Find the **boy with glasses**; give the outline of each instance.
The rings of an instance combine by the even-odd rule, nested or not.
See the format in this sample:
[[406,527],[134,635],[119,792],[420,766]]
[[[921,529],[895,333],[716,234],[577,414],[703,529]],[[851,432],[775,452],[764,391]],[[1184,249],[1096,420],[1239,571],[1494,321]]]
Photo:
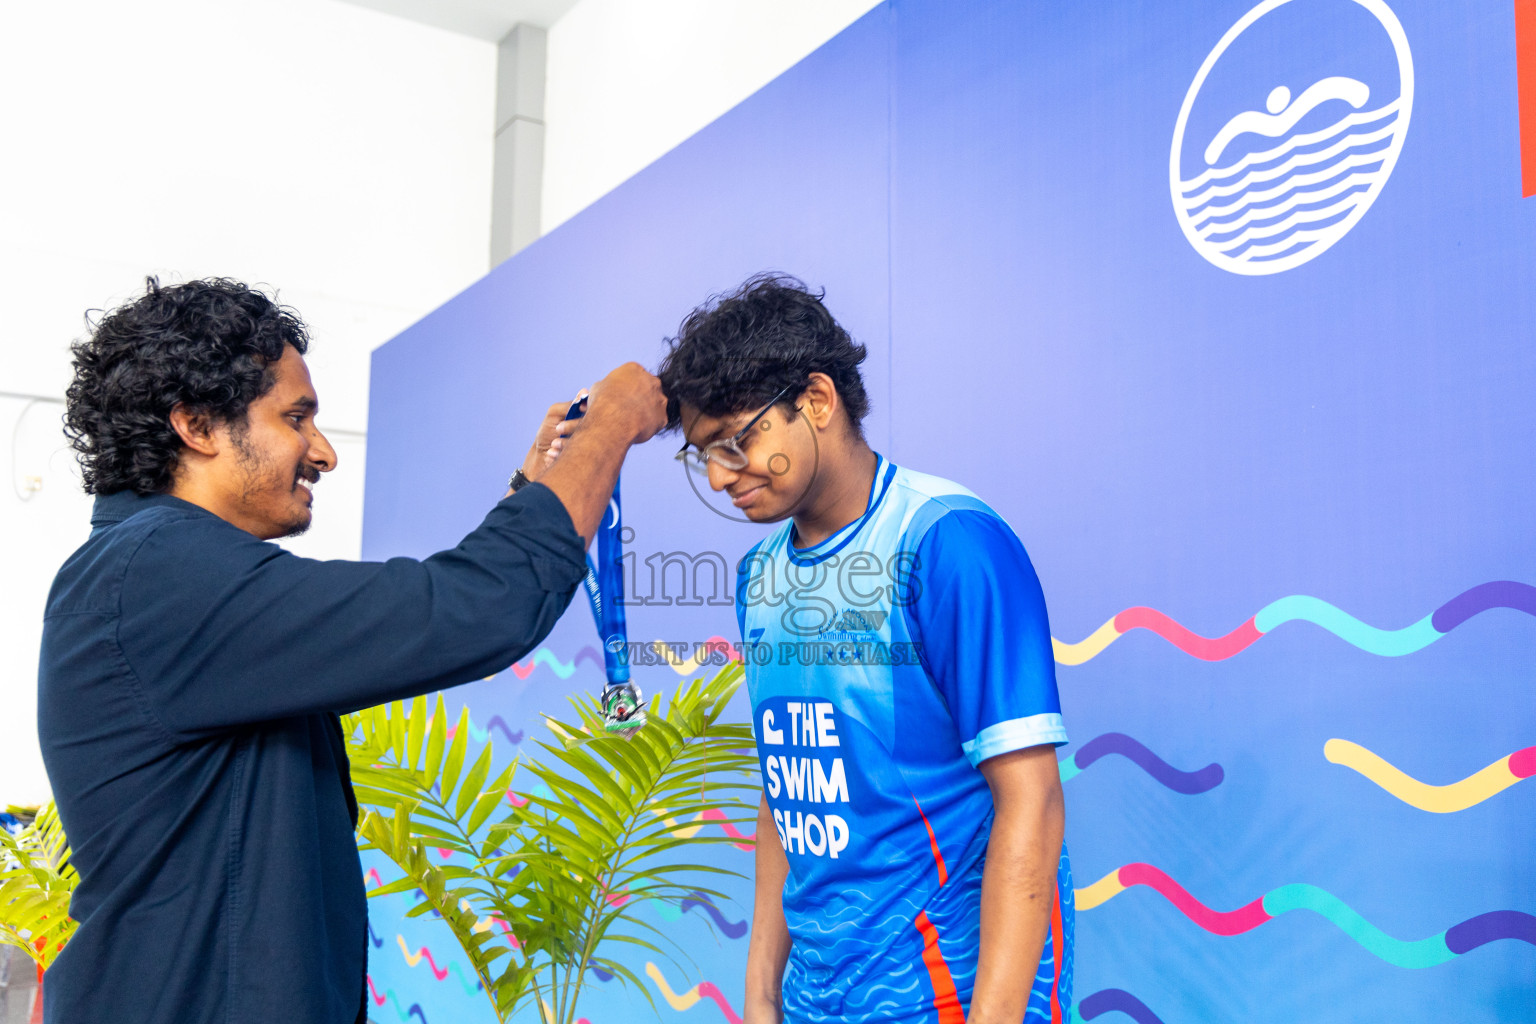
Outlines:
[[858,367],[866,355],[804,286],[792,278],[764,274],[686,317],[658,374],[668,398],[669,427],[685,432],[679,458],[752,521],[784,525],[750,550],[738,568],[737,608],[765,789],[759,816],[754,917],[747,964],[746,1024],[782,1021],[919,1024],[1060,1021],[1070,1009],[1072,892],[1063,843],[1063,805],[1054,746],[1065,743],[1043,594],[1024,548],[1003,519],[964,487],[894,465],[870,449],[859,426],[869,406]]

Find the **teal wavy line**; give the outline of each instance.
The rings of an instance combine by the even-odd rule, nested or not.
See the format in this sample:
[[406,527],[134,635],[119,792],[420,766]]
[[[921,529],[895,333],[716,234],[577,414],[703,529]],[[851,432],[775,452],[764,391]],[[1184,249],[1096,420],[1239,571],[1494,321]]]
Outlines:
[[[400,1019],[403,1021],[409,1020],[412,1014],[402,1007],[394,991],[386,989],[386,993]],[[424,1016],[418,1008],[417,1013],[424,1021]]]
[[1365,949],[1382,960],[1397,967],[1415,969],[1435,966],[1455,959],[1456,955],[1446,945],[1444,932],[1417,941],[1404,941],[1388,935],[1372,924],[1333,894],[1310,884],[1296,883],[1276,888],[1263,897],[1263,910],[1272,918],[1293,910],[1309,910],[1325,918]]
[[474,982],[467,980],[457,963],[450,963],[448,969],[449,973],[455,976],[459,981],[468,995],[475,995],[481,991],[478,981]]
[[513,672],[520,678],[526,678],[534,668],[542,665],[550,669],[561,680],[569,679],[576,672],[576,664],[575,660],[569,663],[563,662],[547,648],[540,647],[531,658],[532,663],[526,671],[517,671]]
[[1413,624],[1398,630],[1384,630],[1369,625],[1323,600],[1305,595],[1295,595],[1279,599],[1261,609],[1254,617],[1254,627],[1262,634],[1290,621],[1307,621],[1319,626],[1347,642],[1372,654],[1383,656],[1400,656],[1417,652],[1445,635],[1434,628],[1430,615]]
[[1059,762],[1059,766],[1060,782],[1064,784],[1081,772],[1083,770],[1078,767],[1072,757],[1068,757]]

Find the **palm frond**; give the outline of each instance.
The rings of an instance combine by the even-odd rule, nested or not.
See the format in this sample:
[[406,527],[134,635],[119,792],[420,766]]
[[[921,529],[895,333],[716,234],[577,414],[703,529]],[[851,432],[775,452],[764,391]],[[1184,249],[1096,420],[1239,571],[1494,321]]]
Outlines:
[[[467,709],[450,737],[441,696],[429,717],[425,698],[362,711],[345,719],[355,790],[366,810],[358,829],[363,848],[381,851],[405,876],[369,895],[420,889],[427,898],[415,911],[441,913],[473,966],[500,1021],[532,1002],[549,1024],[571,1024],[590,968],[597,967],[652,1000],[636,974],[604,953],[605,943],[667,953],[636,930],[670,943],[671,937],[635,916],[644,904],[659,900],[677,904],[698,894],[724,898],[700,884],[707,877],[742,875],[719,865],[682,863],[684,850],[743,841],[704,831],[705,820],[742,825],[756,820],[753,743],[748,725],[720,721],[727,704],[742,682],[743,668],[733,663],[712,678],[683,684],[666,703],[651,701],[646,727],[623,738],[606,733],[596,699],[573,699],[574,721],[546,718],[555,743],[539,743],[540,759],[514,762],[493,778],[492,745],[471,743]],[[539,785],[518,807],[507,799],[519,767]],[[430,845],[464,854],[469,866],[432,864],[425,854]]]
[[50,802],[39,810],[36,819],[14,836],[0,828],[0,944],[18,947],[46,970],[72,935],[77,923],[69,917],[69,902],[79,877],[71,863],[69,846],[54,805]]

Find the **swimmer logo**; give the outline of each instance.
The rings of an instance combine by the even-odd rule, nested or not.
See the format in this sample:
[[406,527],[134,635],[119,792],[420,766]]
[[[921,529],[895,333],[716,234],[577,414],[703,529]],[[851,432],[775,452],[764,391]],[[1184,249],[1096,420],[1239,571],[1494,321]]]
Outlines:
[[[1171,198],[1182,231],[1198,254],[1217,267],[1241,275],[1268,275],[1291,269],[1315,258],[1342,239],[1363,217],[1392,173],[1406,136],[1413,100],[1413,69],[1407,38],[1399,21],[1383,0],[1264,0],[1230,28],[1205,59],[1187,92],[1176,123],[1169,163]],[[1297,81],[1239,82],[1218,71],[1221,86],[1202,100],[1201,93],[1222,58],[1244,34],[1285,36],[1286,18],[1264,18],[1293,3],[1307,16],[1339,16],[1340,8],[1363,7],[1387,35],[1396,64],[1396,80],[1360,54],[1368,48],[1343,48],[1328,68],[1356,57],[1359,67],[1340,67],[1343,74],[1300,73]],[[1274,52],[1295,50],[1270,38],[1267,54],[1254,49],[1252,63],[1276,75]],[[1317,68],[1325,55],[1301,53],[1296,66]],[[1309,38],[1339,47],[1335,33],[1314,30]],[[1268,90],[1262,109],[1244,109]],[[1186,137],[1193,110],[1198,128]]]

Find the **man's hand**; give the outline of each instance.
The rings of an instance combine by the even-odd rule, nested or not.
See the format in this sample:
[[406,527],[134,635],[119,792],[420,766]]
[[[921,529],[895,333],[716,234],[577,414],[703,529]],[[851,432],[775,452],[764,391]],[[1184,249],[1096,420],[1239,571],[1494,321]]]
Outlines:
[[612,425],[629,444],[639,444],[651,438],[665,426],[667,403],[658,379],[637,363],[631,362],[618,367],[593,386],[589,397],[588,411],[581,426],[592,428],[595,424]]
[[649,439],[666,425],[666,400],[657,379],[636,363],[628,363],[614,370],[591,388],[585,418],[564,422],[565,408],[560,409],[561,421],[554,425],[555,438],[543,454],[547,465],[541,468],[540,482],[552,490],[565,507],[578,534],[589,544],[608,506],[622,464],[629,447]]
[[[558,456],[564,444],[564,436],[569,430],[562,430],[571,402],[562,402],[550,406],[536,433],[535,438],[521,468],[528,480],[537,481]],[[589,393],[586,388],[578,392],[574,401],[579,401]]]

